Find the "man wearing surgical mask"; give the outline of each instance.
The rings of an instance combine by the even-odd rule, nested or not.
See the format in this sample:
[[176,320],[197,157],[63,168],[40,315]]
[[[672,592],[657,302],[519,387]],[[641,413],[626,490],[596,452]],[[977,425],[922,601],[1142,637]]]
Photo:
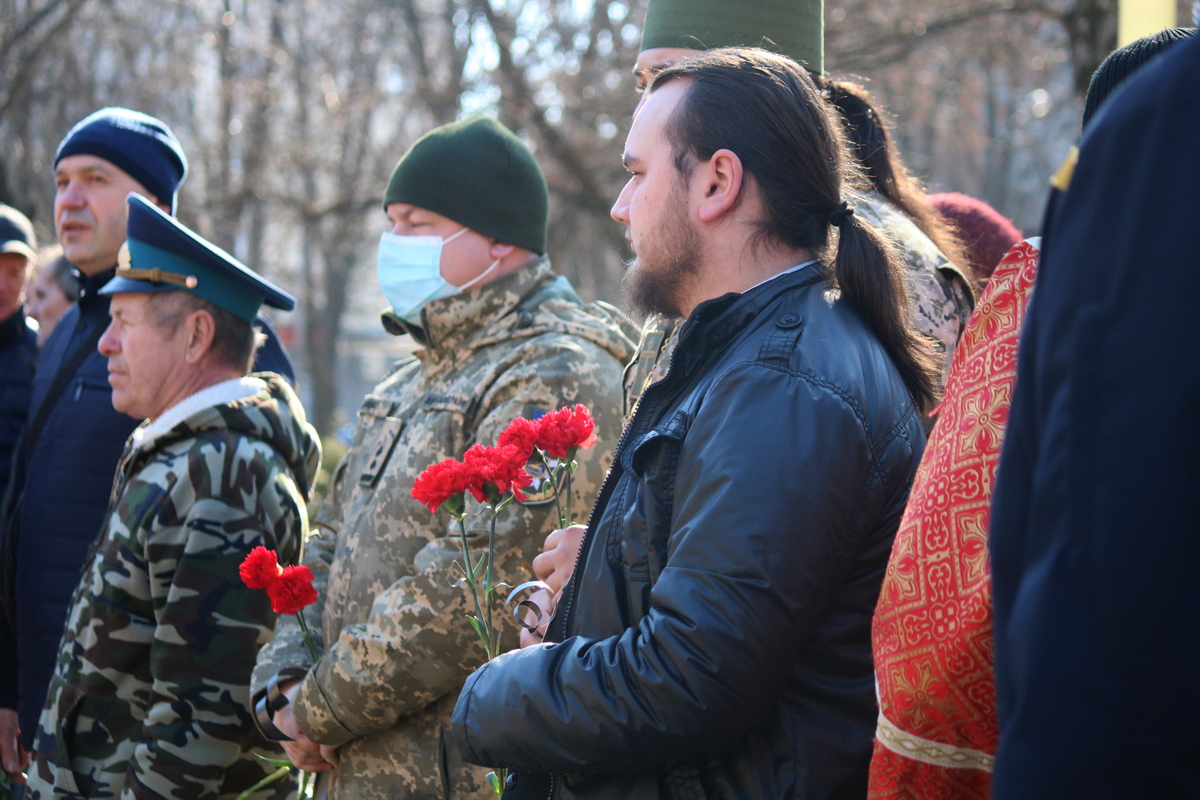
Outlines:
[[[621,368],[632,354],[633,327],[611,306],[582,303],[565,278],[554,275],[545,252],[548,193],[534,157],[515,135],[491,118],[473,117],[434,130],[416,142],[396,166],[385,193],[386,230],[381,235],[376,269],[389,306],[382,324],[393,335],[411,335],[420,347],[414,356],[401,361],[362,403],[353,446],[339,467],[306,549],[305,561],[315,573],[320,600],[307,616],[322,655],[315,663],[305,648],[295,616],[282,618],[272,642],[260,654],[253,682],[257,721],[268,736],[292,738],[283,745],[300,768],[328,772],[329,798],[491,797],[484,770],[466,765],[446,742],[452,709],[465,678],[485,657],[467,621],[466,593],[454,585],[453,562],[461,557],[456,525],[445,510],[433,514],[410,496],[413,480],[431,463],[461,455],[474,443],[492,444],[514,417],[534,418],[565,405],[585,403],[596,417],[597,447],[581,452],[573,483],[576,509],[591,503],[621,432]],[[498,517],[497,578],[514,586],[533,577],[526,570],[547,532],[557,527],[552,494],[536,491]],[[467,528],[482,537],[487,528],[468,497]],[[518,630],[510,623],[504,640],[515,648]]]

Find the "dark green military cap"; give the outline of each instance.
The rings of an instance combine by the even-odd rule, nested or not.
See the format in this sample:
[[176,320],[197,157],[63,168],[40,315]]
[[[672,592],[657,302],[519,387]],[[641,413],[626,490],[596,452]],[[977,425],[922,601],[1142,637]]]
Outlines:
[[289,311],[296,305],[294,297],[257,275],[232,256],[203,239],[135,192],[127,196],[128,211],[127,240],[120,250],[117,275],[100,290],[101,294],[158,292],[176,290],[188,291],[249,322],[253,321],[262,304]]
[[532,153],[515,135],[495,119],[477,115],[436,128],[419,139],[398,162],[391,176],[383,201],[384,211],[392,203],[410,204],[437,213],[486,236],[542,255],[546,249],[548,210],[548,190],[543,174]]
[[648,0],[641,45],[643,51],[656,48],[684,48],[702,50],[734,46],[757,46],[790,57],[816,72],[823,72],[823,0]]

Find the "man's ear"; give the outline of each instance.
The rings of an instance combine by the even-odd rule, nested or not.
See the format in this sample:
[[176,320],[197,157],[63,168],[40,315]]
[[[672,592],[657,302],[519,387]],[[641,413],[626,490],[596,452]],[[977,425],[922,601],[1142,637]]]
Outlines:
[[512,253],[515,249],[514,245],[501,242],[497,240],[493,240],[489,250],[490,257],[494,259],[503,259]]
[[696,165],[692,177],[692,187],[700,195],[697,214],[702,222],[717,222],[736,207],[744,187],[744,178],[743,167],[739,157],[729,149],[719,149],[709,159]]
[[193,365],[199,363],[211,349],[215,334],[215,321],[211,313],[206,310],[196,310],[189,313],[184,324],[185,333],[187,337],[185,355],[186,364]]

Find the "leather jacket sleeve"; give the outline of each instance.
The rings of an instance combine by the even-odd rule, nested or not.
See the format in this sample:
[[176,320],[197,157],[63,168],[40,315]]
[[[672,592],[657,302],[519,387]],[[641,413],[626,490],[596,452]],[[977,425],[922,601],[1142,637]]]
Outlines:
[[[465,759],[475,763],[526,769],[567,771],[660,760],[734,743],[748,731],[767,724],[803,652],[817,638],[832,640],[848,622],[837,613],[845,595],[875,590],[921,445],[907,436],[912,424],[872,432],[868,413],[841,392],[797,371],[744,362],[722,375],[695,408],[672,416],[632,443],[621,464],[632,471],[615,490],[639,476],[636,492],[665,489],[672,494],[668,540],[639,545],[664,555],[660,572],[650,591],[648,612],[620,634],[603,639],[576,638],[504,655],[469,678],[454,714],[454,735]],[[627,513],[599,519],[578,579],[586,583],[619,553],[623,561],[640,543],[628,540]],[[629,502],[648,504],[644,495]],[[644,479],[653,470],[659,480]]]

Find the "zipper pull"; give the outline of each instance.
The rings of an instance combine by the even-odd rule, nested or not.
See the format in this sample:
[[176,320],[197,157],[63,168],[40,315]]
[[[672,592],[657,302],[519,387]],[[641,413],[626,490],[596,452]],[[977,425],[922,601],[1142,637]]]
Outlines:
[[76,390],[74,394],[74,401],[78,403],[82,395],[83,385],[83,380],[81,377],[76,379],[77,386]]

